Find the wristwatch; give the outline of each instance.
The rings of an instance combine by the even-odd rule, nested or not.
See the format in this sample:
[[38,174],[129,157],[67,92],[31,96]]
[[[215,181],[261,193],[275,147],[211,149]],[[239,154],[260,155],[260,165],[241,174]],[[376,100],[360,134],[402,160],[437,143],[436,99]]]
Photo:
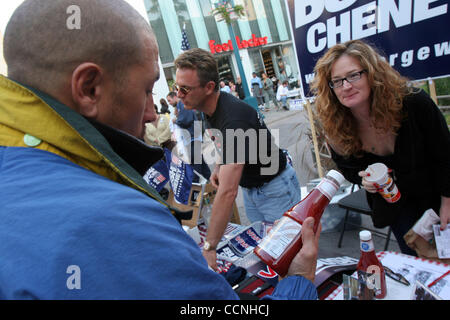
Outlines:
[[216,249],[216,248],[212,246],[210,242],[206,241],[204,243],[203,250],[206,251],[211,251]]

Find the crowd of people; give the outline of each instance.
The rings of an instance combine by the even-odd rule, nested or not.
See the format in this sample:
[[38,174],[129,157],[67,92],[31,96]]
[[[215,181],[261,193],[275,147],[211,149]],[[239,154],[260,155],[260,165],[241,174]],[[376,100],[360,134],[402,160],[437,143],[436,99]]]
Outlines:
[[[239,187],[243,190],[245,213],[250,221],[275,222],[288,209],[300,201],[300,188],[296,173],[256,110],[243,101],[241,78],[232,83],[220,82],[216,61],[210,52],[195,47],[176,57],[176,90],[160,101],[161,112],[154,106],[152,91],[159,76],[157,40],[148,22],[123,0],[26,0],[16,10],[6,28],[4,50],[9,72],[8,77],[0,76],[0,213],[1,299],[238,299],[237,295],[224,277],[217,273],[216,249],[228,223]],[[413,89],[372,47],[361,41],[350,41],[330,48],[317,63],[312,88],[316,96],[316,108],[337,166],[348,180],[363,187],[374,212],[373,221],[377,227],[391,226],[402,252],[415,255],[401,240],[427,207],[432,208],[440,215],[442,228],[450,221],[450,135],[445,120],[432,100],[422,91]],[[152,148],[147,145],[174,148],[175,144],[182,144],[194,169],[217,189],[203,249],[184,231],[175,217],[177,213],[141,176],[163,156],[162,148]],[[313,231],[314,218],[307,218],[301,231],[303,246],[292,261],[288,273],[265,299],[318,299],[314,281],[320,229]],[[365,168],[373,162],[383,162],[389,167],[403,197],[395,204],[387,203],[377,192],[377,187],[366,180]],[[264,73],[261,80],[255,73],[251,81],[253,93],[264,109],[272,102],[285,106],[287,80],[282,81],[275,93],[272,81]],[[220,156],[211,171],[201,155],[201,138],[194,128],[196,122],[203,123]],[[83,28],[75,31],[66,28],[66,8],[74,3],[83,9]],[[81,270],[81,284],[71,286],[68,279],[74,266]],[[179,126],[190,134],[180,142],[172,137],[173,126]],[[240,138],[228,132],[256,132],[254,141]],[[175,108],[173,113],[167,113],[169,104]],[[43,21],[47,21],[46,28],[39,28]]]
[[[287,64],[281,63],[280,76],[278,80],[275,76],[269,77],[267,73],[263,72],[259,75],[255,72],[252,73],[252,77],[250,81],[251,87],[250,92],[256,100],[259,109],[264,112],[274,110],[278,111],[285,110],[289,110],[288,101],[288,97],[289,91],[293,89],[293,87],[289,81],[290,77],[286,76],[286,70]],[[245,95],[241,78],[237,76],[236,83],[232,80],[222,80],[219,82],[220,90],[230,94],[244,101]]]

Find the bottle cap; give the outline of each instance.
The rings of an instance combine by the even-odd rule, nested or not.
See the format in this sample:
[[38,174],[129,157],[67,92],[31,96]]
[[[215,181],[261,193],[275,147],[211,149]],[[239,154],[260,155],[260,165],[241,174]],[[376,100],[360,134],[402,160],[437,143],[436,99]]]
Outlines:
[[375,163],[373,164],[368,166],[366,170],[365,171],[371,175],[364,178],[370,182],[374,182],[380,185],[385,184],[387,181],[389,176],[388,173],[388,167],[382,163]]
[[329,176],[336,180],[339,184],[339,185],[343,185],[342,184],[345,180],[344,176],[339,172],[335,170],[330,170],[327,174],[327,176]]
[[370,231],[364,230],[359,233],[360,240],[364,241],[368,241],[372,239],[372,236]]

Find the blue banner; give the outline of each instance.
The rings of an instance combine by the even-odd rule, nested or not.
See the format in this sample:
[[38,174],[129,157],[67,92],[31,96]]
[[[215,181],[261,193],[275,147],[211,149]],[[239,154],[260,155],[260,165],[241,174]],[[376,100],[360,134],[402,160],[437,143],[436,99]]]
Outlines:
[[169,173],[169,177],[170,183],[174,196],[175,200],[179,203],[184,204],[188,204],[189,196],[192,185],[192,181],[194,173],[192,168],[189,164],[185,163],[175,155],[169,150],[165,147],[165,156]]
[[159,193],[169,180],[169,172],[167,164],[165,160],[166,159],[162,159],[157,162],[148,170],[144,176],[143,179]]
[[310,96],[309,85],[314,76],[313,70],[316,62],[329,48],[336,44],[351,40],[360,39],[371,44],[379,49],[392,66],[401,74],[412,80],[419,80],[450,75],[450,27],[449,0],[380,0],[376,1],[364,0],[287,0],[295,41],[301,75],[301,79],[305,95]]

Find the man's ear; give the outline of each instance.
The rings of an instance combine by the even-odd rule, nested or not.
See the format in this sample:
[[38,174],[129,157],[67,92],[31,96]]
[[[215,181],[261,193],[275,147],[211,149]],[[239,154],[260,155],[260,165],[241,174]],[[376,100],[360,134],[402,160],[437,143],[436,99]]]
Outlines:
[[82,115],[89,118],[95,118],[98,114],[98,106],[102,91],[101,90],[101,86],[104,74],[101,68],[97,64],[91,63],[82,63],[73,71],[71,82],[72,97],[76,105],[77,111]]
[[211,94],[216,91],[216,85],[214,81],[209,81],[206,85],[207,93],[208,95]]

